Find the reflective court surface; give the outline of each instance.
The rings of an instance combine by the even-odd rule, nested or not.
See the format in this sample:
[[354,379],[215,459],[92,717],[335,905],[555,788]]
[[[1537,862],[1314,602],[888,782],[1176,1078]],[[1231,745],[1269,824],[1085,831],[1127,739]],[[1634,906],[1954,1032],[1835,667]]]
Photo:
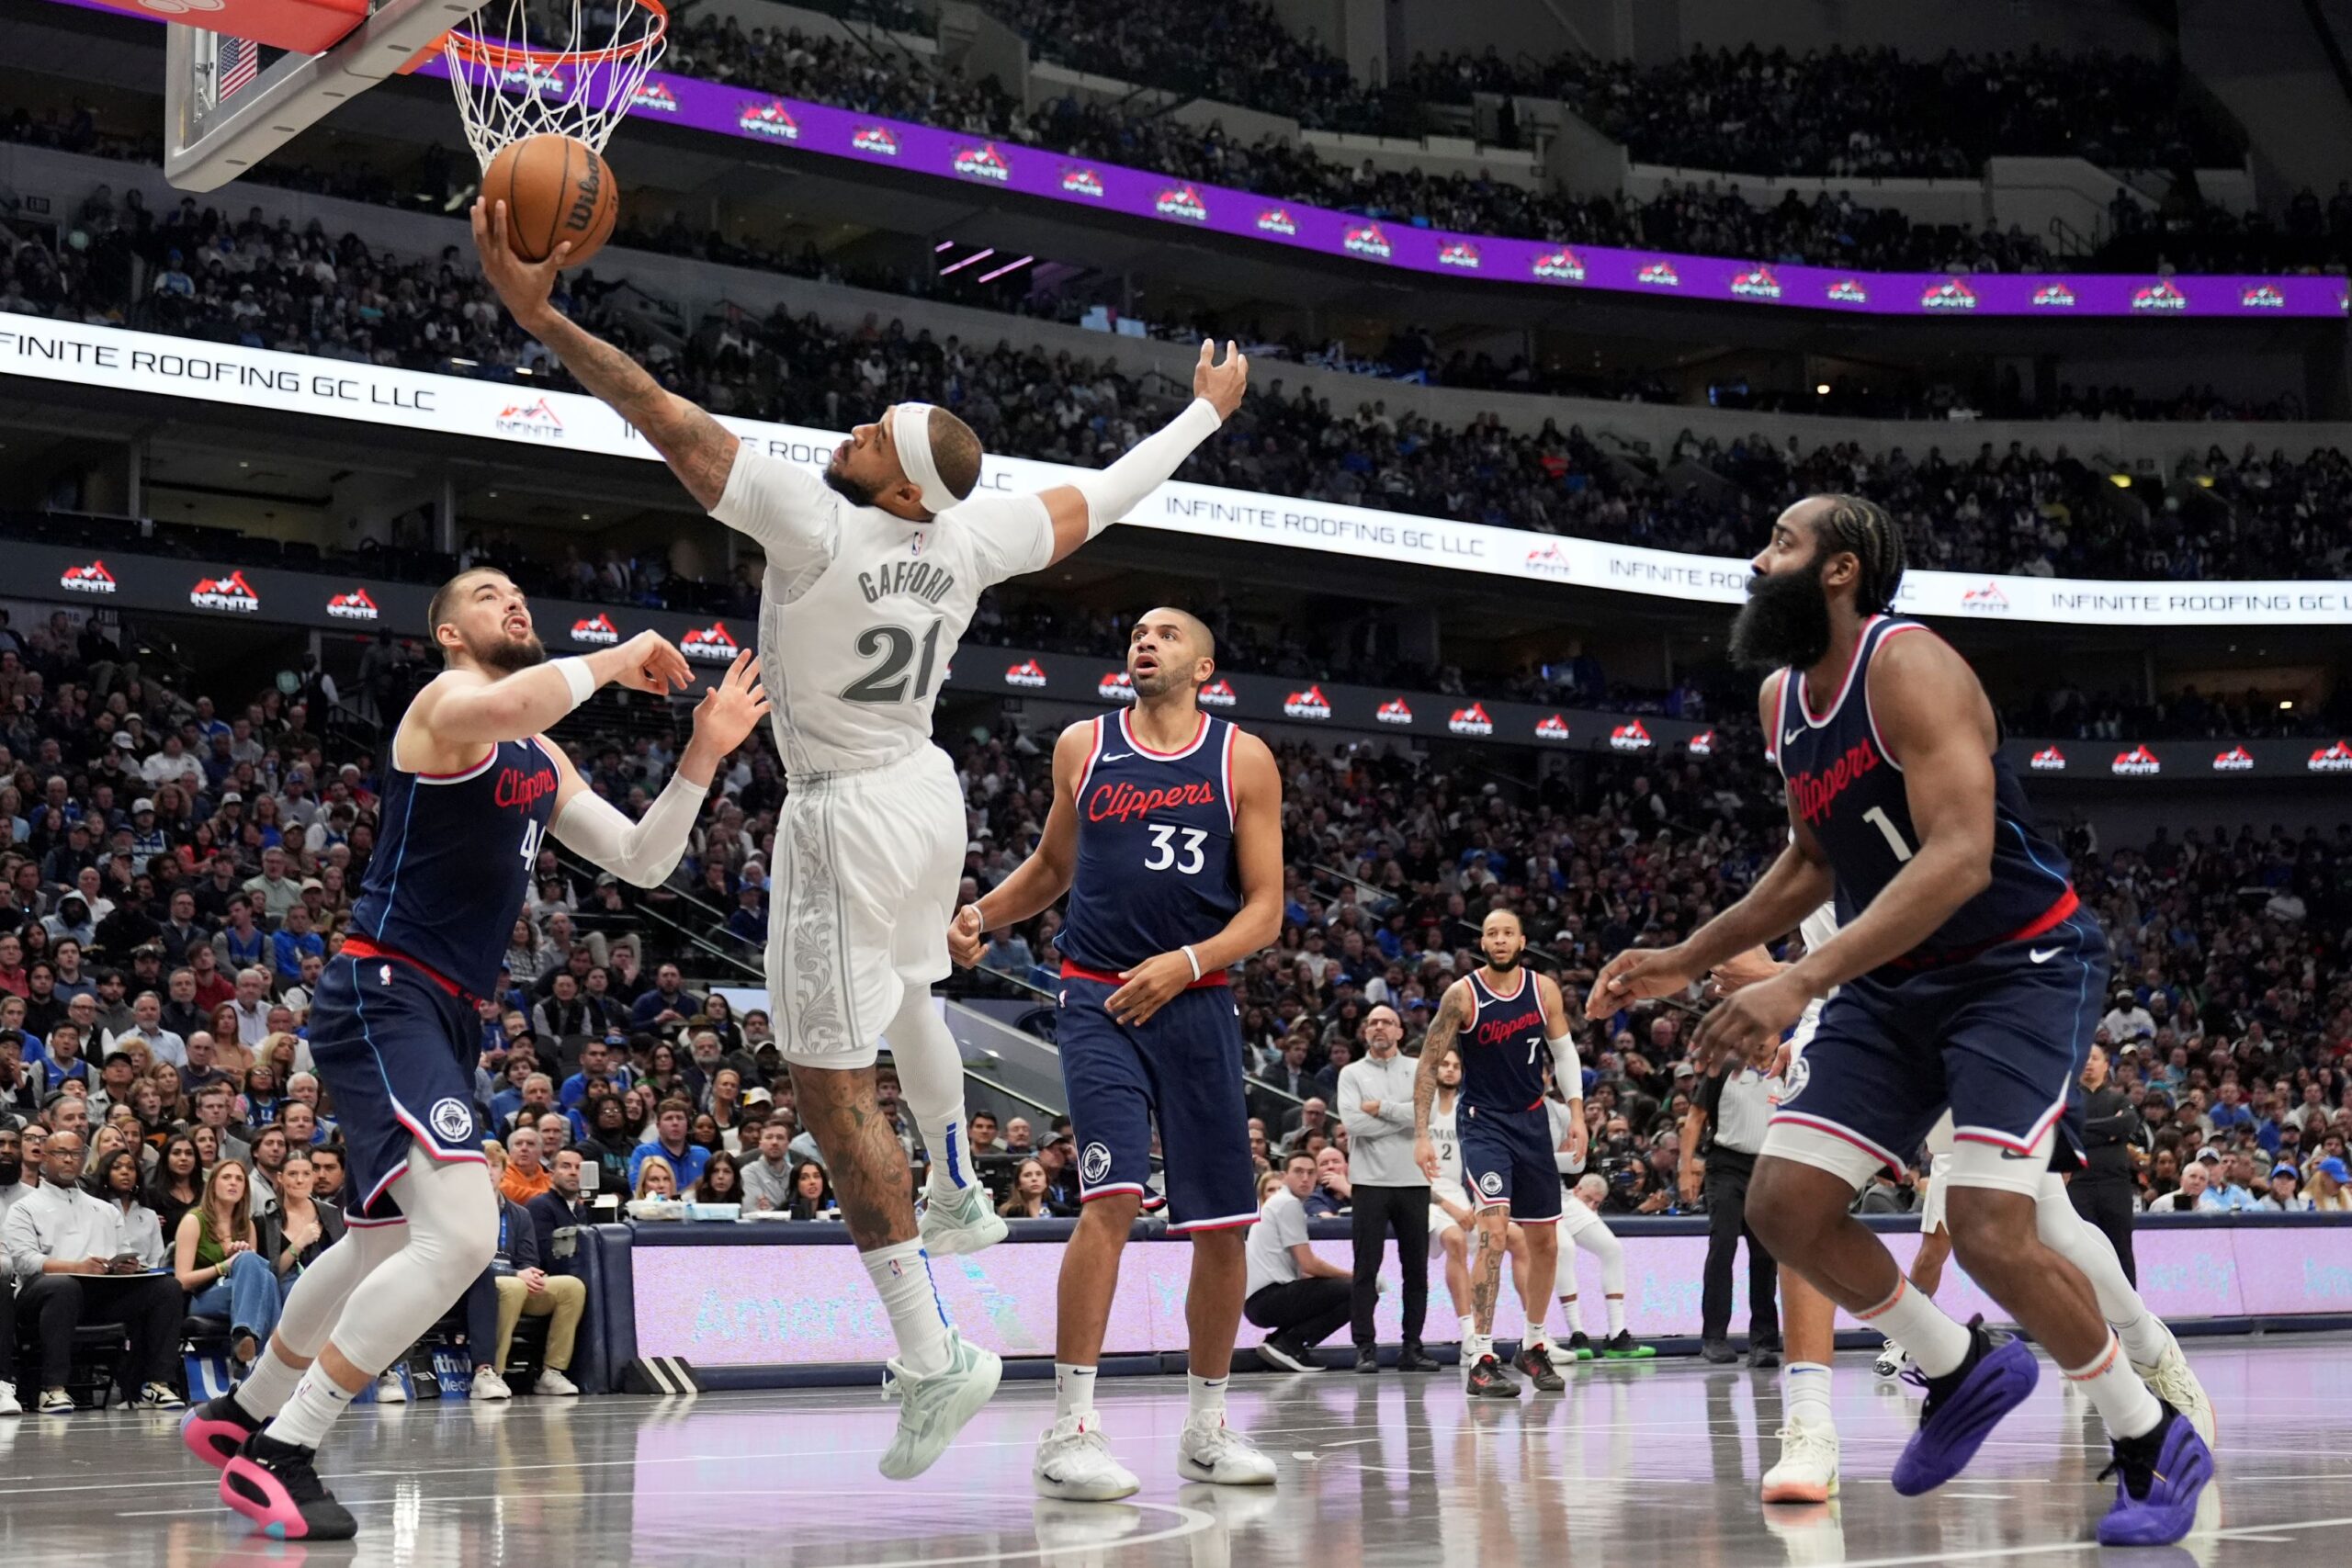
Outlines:
[[875,1473],[896,1410],[865,1389],[415,1406],[354,1409],[320,1466],[364,1530],[356,1543],[288,1547],[246,1538],[213,1499],[215,1478],[177,1445],[175,1418],[122,1413],[0,1421],[0,1562],[187,1565],[277,1563],[586,1565],[1050,1563],[1150,1568],[1373,1568],[1392,1564],[1885,1564],[2109,1561],[2118,1564],[2269,1564],[2298,1559],[2340,1560],[2352,1530],[2352,1338],[2308,1335],[2185,1342],[2220,1414],[2220,1483],[2208,1529],[2177,1549],[2105,1551],[2086,1541],[2111,1493],[2097,1418],[2043,1361],[2041,1383],[1962,1478],[1927,1499],[1898,1499],[1884,1479],[1915,1419],[1917,1391],[1876,1382],[1864,1357],[1840,1356],[1834,1398],[1846,1453],[1842,1497],[1827,1507],[1765,1509],[1754,1499],[1781,1416],[1778,1374],[1672,1361],[1581,1367],[1565,1393],[1470,1404],[1454,1375],[1240,1374],[1231,1413],[1279,1462],[1276,1488],[1225,1491],[1181,1483],[1172,1462],[1185,1400],[1178,1379],[1103,1379],[1100,1406],[1114,1450],[1145,1483],[1137,1497],[1117,1505],[1043,1504],[1030,1491],[1031,1450],[1052,1408],[1047,1382],[1012,1382],[928,1477],[899,1486]]

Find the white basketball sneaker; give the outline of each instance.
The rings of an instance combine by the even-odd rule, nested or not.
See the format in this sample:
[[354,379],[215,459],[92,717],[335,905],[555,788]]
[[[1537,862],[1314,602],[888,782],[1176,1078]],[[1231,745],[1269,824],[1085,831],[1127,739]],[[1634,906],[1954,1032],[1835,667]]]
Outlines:
[[1178,1469],[1184,1480],[1220,1485],[1273,1485],[1277,1473],[1273,1461],[1242,1434],[1230,1428],[1220,1417],[1215,1420],[1188,1419],[1180,1437]]
[[934,1257],[975,1254],[1004,1239],[1009,1231],[1006,1221],[989,1207],[985,1189],[976,1184],[944,1196],[935,1188],[929,1190],[919,1224],[919,1238],[926,1252]]
[[921,1377],[909,1373],[896,1359],[886,1363],[885,1395],[898,1398],[900,1406],[896,1436],[878,1465],[886,1478],[909,1481],[934,1464],[956,1434],[996,1392],[1003,1371],[1001,1359],[993,1353],[967,1345],[953,1328],[949,1329],[950,1365],[939,1372]]
[[1139,1490],[1139,1480],[1114,1459],[1099,1427],[1099,1415],[1061,1416],[1042,1435],[1032,1469],[1035,1491],[1043,1497],[1072,1502],[1111,1502],[1131,1495]]
[[512,1398],[512,1391],[502,1376],[494,1370],[482,1370],[473,1374],[469,1388],[469,1398],[474,1401],[503,1401]]
[[1823,1504],[1838,1494],[1839,1443],[1836,1427],[1828,1423],[1792,1421],[1778,1429],[1782,1447],[1781,1460],[1762,1477],[1761,1500],[1766,1503]]
[[2181,1413],[2210,1450],[2217,1447],[2217,1418],[2211,1404],[2176,1338],[2166,1327],[2166,1348],[2154,1364],[2132,1363],[2132,1369],[2152,1392]]

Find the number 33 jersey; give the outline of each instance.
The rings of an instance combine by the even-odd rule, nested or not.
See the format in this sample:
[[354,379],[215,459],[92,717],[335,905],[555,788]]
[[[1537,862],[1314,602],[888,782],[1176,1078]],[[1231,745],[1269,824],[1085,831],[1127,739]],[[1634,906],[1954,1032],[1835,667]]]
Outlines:
[[[763,680],[787,777],[866,770],[898,761],[931,743],[933,705],[984,589],[1007,578],[1043,569],[1052,559],[1053,528],[1043,501],[1035,494],[1000,494],[985,490],[920,524],[853,502],[828,487],[801,457],[773,454],[746,438],[712,516],[756,540],[767,555],[758,637]],[[740,650],[722,625],[685,640],[688,657],[719,665]],[[1005,677],[1012,694],[1044,683],[1043,672],[1017,665]]]
[[1076,784],[1077,860],[1058,947],[1068,962],[1106,975],[1116,975],[1159,954],[1211,938],[1225,927],[1242,904],[1234,845],[1232,753],[1237,733],[1232,724],[1203,713],[1190,744],[1173,752],[1156,752],[1136,740],[1125,710],[1090,721],[1093,733],[1090,758]]

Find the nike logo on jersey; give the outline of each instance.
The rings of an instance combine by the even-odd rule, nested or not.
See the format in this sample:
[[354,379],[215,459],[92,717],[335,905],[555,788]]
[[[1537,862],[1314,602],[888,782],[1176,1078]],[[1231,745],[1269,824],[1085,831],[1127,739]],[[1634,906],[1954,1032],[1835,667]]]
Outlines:
[[1125,759],[1134,754],[1128,751],[1123,751],[1114,753],[1105,753],[1100,758],[1100,761],[1106,763]]
[[2047,949],[2034,949],[2030,952],[2030,961],[2036,964],[2044,964],[2063,951],[2063,947],[2054,947]]
[[1802,733],[1802,729],[1792,728],[1784,733],[1783,739],[1783,746],[1792,745]]

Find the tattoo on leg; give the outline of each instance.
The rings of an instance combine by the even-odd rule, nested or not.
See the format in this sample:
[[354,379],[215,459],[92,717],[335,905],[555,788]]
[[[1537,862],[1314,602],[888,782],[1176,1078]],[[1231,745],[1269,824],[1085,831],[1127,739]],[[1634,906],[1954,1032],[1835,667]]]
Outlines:
[[1472,1298],[1474,1319],[1478,1333],[1484,1334],[1491,1331],[1500,1273],[1501,1250],[1494,1245],[1490,1229],[1482,1224],[1477,1230],[1476,1249],[1472,1267]]
[[903,1146],[877,1106],[873,1068],[839,1070],[795,1067],[792,1074],[800,1115],[823,1154],[840,1206],[855,1246],[864,1252],[911,1239],[916,1235],[910,1172]]

